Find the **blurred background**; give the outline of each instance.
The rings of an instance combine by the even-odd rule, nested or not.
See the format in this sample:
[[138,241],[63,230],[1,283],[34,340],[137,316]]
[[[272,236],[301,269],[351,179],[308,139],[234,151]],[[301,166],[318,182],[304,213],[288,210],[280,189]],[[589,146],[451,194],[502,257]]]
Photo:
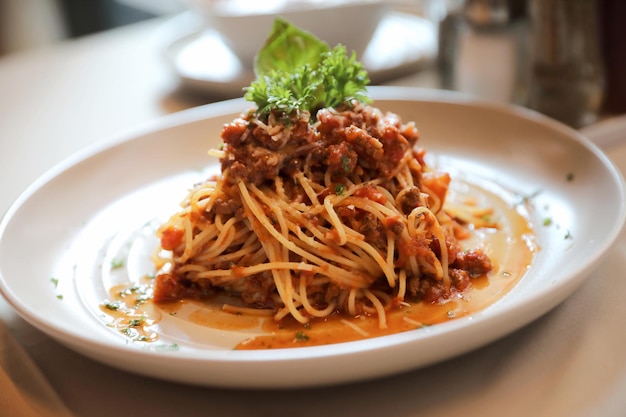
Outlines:
[[[410,34],[399,27],[409,20],[387,21],[387,36],[376,51],[365,50],[363,58],[371,68],[374,84],[386,82],[394,77],[405,76],[407,71],[436,70],[438,87],[475,94],[490,99],[511,102],[537,110],[575,127],[581,127],[595,122],[602,114],[618,114],[626,112],[626,62],[620,46],[626,39],[623,21],[626,16],[626,0],[398,0],[383,2],[394,11],[413,14],[422,18],[420,29],[414,32],[419,39],[412,39]],[[206,26],[212,26],[228,39],[232,50],[237,52],[236,46],[247,42],[233,40],[232,28],[243,28],[239,23],[208,16],[206,4],[229,3],[230,12],[239,15],[244,11],[236,9],[274,5],[288,8],[304,0],[255,2],[238,0],[205,1],[181,0],[0,0],[0,56],[5,56],[99,33],[143,21],[177,16],[190,10],[200,16]],[[198,49],[202,39],[196,36],[177,52],[177,66],[189,65],[189,72],[197,71],[198,62],[182,63],[191,53],[192,42]],[[413,66],[391,65],[388,61],[399,57],[384,54],[397,38],[395,50],[413,56],[409,61]],[[233,65],[251,66],[243,55],[239,54]],[[192,77],[179,67],[179,73],[187,81]],[[235,71],[232,65],[223,70]],[[343,17],[347,25],[351,17]]]
[[41,47],[65,39],[79,37],[152,18],[159,16],[179,12],[183,6],[176,0],[0,0],[0,52],[5,54],[31,48]]

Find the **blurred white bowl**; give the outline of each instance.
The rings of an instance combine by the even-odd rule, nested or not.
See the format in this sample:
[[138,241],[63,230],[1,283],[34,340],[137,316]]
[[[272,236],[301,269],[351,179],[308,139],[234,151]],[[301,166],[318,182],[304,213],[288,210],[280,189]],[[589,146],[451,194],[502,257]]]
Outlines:
[[204,15],[208,24],[221,35],[225,43],[246,67],[251,67],[255,56],[262,47],[270,33],[275,17],[281,17],[295,25],[314,34],[332,47],[339,43],[345,45],[349,52],[355,51],[360,59],[368,45],[386,9],[386,3],[382,0],[255,0],[186,0],[189,6]]

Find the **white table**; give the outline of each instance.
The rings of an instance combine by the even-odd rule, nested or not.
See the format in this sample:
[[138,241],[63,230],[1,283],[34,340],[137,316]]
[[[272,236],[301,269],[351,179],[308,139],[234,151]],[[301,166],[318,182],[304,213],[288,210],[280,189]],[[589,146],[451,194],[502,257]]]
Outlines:
[[[473,352],[434,366],[385,379],[325,388],[291,391],[244,391],[192,387],[154,380],[109,368],[65,348],[19,318],[4,300],[0,300],[0,316],[23,347],[27,350],[71,410],[79,417],[109,417],[113,415],[182,416],[347,416],[505,416],[509,417],[546,416],[623,416],[626,412],[626,282],[626,239],[621,238],[604,263],[571,298],[541,319],[505,338]],[[163,63],[160,44],[153,34],[162,22],[151,21],[64,43],[48,48],[0,58],[0,185],[0,213],[4,213],[14,199],[40,174],[78,149],[165,114],[202,104],[207,98],[185,96],[176,89],[177,79]],[[397,85],[432,86],[436,84],[431,76],[420,74],[392,82]],[[607,152],[619,168],[626,173],[626,145]]]

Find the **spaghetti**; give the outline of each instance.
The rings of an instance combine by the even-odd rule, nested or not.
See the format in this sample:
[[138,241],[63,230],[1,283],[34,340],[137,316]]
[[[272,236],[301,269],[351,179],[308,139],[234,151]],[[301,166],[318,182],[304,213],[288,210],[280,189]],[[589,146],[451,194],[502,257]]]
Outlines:
[[162,249],[172,254],[167,267],[157,275],[153,301],[160,303],[187,298],[205,299],[220,294],[231,295],[233,302],[225,310],[242,313],[252,310],[271,315],[277,321],[289,316],[301,323],[338,314],[377,316],[379,327],[385,328],[387,311],[409,302],[436,302],[446,300],[470,287],[472,278],[487,274],[492,268],[489,258],[479,250],[462,250],[458,241],[463,234],[467,216],[460,222],[443,208],[450,179],[447,174],[432,171],[424,161],[425,152],[415,146],[420,134],[413,122],[403,124],[398,116],[354,100],[336,108],[324,108],[312,115],[306,111],[290,113],[271,112],[265,121],[260,119],[251,110],[228,124],[222,130],[223,149],[210,152],[220,158],[222,174],[194,186],[182,204],[182,209],[171,217],[158,231]]

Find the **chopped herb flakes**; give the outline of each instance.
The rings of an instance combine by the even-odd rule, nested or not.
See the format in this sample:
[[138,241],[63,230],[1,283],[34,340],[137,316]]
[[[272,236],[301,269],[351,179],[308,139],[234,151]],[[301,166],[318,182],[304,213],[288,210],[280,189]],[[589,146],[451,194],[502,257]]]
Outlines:
[[162,344],[154,346],[154,349],[158,351],[177,351],[179,350],[179,346],[177,344],[173,343],[174,344]]
[[116,311],[120,309],[122,305],[122,303],[118,301],[112,302],[111,302],[108,301],[103,304],[105,307],[106,308],[113,311]]
[[341,158],[342,167],[346,173],[349,173],[350,171],[350,158],[345,155],[344,154]]
[[295,335],[295,341],[300,342],[308,341],[309,340],[309,336],[305,333],[301,331],[297,331]]
[[129,320],[129,326],[132,327],[136,327],[142,325],[145,321],[145,317],[139,317],[141,318],[133,319]]
[[541,190],[537,190],[527,195],[522,195],[520,196],[520,200],[518,204],[525,204],[529,203],[531,199],[535,198],[537,196],[541,193]]

